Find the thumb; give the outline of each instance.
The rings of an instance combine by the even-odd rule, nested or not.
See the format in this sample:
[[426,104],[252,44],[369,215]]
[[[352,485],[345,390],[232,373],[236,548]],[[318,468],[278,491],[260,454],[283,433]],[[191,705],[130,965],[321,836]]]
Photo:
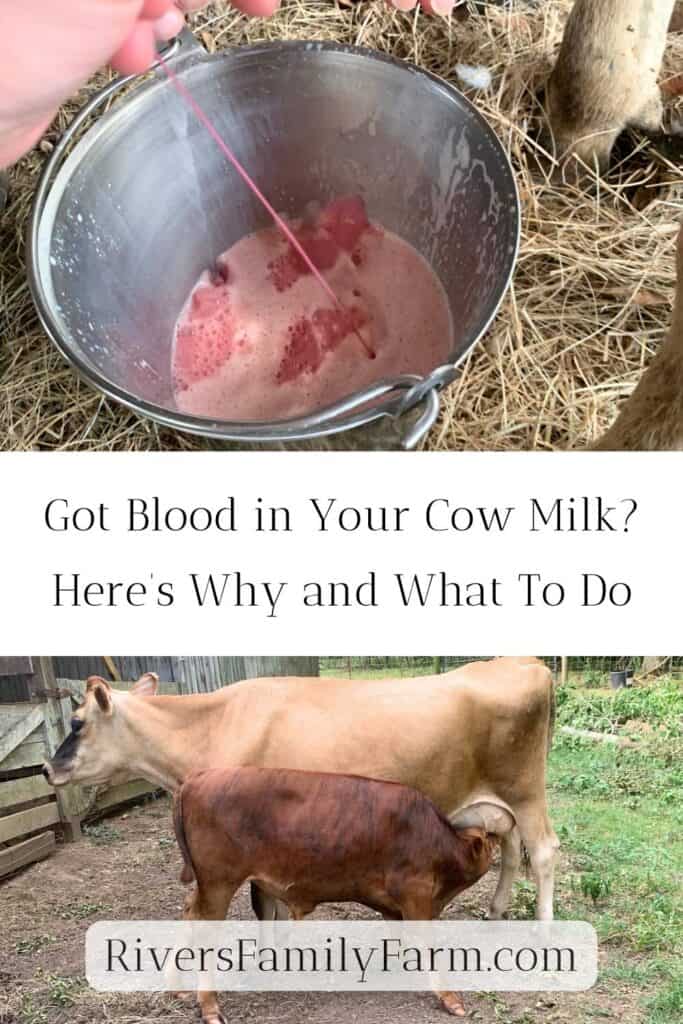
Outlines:
[[170,39],[181,31],[184,25],[184,19],[180,10],[169,0],[146,0],[140,18],[124,42],[112,57],[110,62],[112,67],[122,74],[134,74],[143,72],[149,68],[156,58],[156,41]]

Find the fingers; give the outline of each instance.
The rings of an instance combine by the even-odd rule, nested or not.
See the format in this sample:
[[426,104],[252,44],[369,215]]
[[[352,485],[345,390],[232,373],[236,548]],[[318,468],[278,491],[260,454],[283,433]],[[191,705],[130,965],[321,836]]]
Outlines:
[[161,40],[168,40],[179,34],[183,29],[185,22],[182,12],[177,7],[172,7],[154,21],[154,28],[156,39]]
[[249,16],[256,17],[269,17],[277,11],[280,5],[280,0],[232,0],[232,5],[242,12]]
[[154,21],[164,15],[172,5],[172,0],[144,0],[140,16],[144,19]]
[[450,15],[453,9],[454,4],[454,0],[420,0],[422,7],[427,14],[436,15],[446,17]]
[[117,52],[113,56],[110,63],[113,68],[123,75],[141,73],[150,67],[156,56],[155,38],[153,22],[146,20],[140,20],[136,25]]
[[145,0],[139,20],[125,41],[111,59],[111,66],[121,74],[137,74],[146,71],[157,58],[156,44],[157,40],[167,40],[178,34],[183,29],[184,21],[182,12],[173,4],[172,0]]
[[[452,12],[454,4],[454,0],[419,0],[421,8],[428,14],[447,17]],[[402,12],[407,12],[412,10],[416,7],[417,0],[390,0],[391,5]]]

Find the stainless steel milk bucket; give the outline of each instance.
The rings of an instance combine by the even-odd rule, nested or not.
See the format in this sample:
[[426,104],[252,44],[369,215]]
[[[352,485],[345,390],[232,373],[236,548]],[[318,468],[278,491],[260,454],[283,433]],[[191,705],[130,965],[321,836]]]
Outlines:
[[[423,70],[375,52],[326,43],[278,42],[235,49],[209,56],[188,31],[172,44],[165,56],[276,207],[295,217],[310,200],[355,193],[364,196],[371,216],[418,248],[440,276],[451,306],[456,340],[449,362],[423,379],[411,376],[377,382],[375,387],[296,420],[232,423],[182,414],[175,407],[170,373],[173,325],[198,275],[239,238],[267,224],[267,216],[159,69],[152,76],[114,81],[79,113],[50,158],[36,194],[29,239],[29,282],[45,329],[64,356],[100,391],[164,425],[219,439],[248,443],[310,441],[370,424],[390,426],[404,447],[412,447],[437,418],[439,389],[455,378],[456,367],[490,324],[509,283],[518,247],[519,205],[512,169],[500,141],[474,106],[450,85]],[[371,434],[354,432],[360,447],[375,447]]]

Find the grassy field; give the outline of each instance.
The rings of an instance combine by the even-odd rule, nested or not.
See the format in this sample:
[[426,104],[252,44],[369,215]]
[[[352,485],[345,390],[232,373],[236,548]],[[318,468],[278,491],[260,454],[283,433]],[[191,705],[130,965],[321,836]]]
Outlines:
[[558,909],[560,916],[592,920],[602,943],[612,954],[605,975],[617,982],[628,981],[656,991],[645,1006],[646,1024],[664,1024],[683,1020],[683,686],[667,681],[647,688],[604,693],[569,688],[559,694],[558,723],[618,734],[637,740],[636,748],[620,748],[557,736],[549,763],[550,804],[555,825],[573,870]]
[[[630,749],[565,737],[558,730],[549,763],[549,794],[552,817],[571,871],[561,877],[557,916],[592,921],[610,958],[602,978],[641,987],[650,993],[643,1006],[645,1024],[683,1023],[683,686],[677,681],[665,680],[651,686],[614,691],[598,687],[599,679],[589,680],[594,688],[587,688],[580,673],[558,695],[558,724],[628,737],[638,744]],[[362,679],[431,674],[431,665],[420,668],[362,670],[352,674]],[[533,911],[534,887],[524,880],[516,885],[516,909]],[[324,669],[324,674],[348,677],[348,669]]]

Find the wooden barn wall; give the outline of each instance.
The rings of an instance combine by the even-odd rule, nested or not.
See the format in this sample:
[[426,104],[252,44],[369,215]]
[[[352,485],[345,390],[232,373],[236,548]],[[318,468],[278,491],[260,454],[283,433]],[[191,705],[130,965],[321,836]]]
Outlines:
[[[153,656],[132,657],[128,656],[110,656],[122,680],[135,680],[146,671],[156,672],[163,684],[172,684],[162,687],[165,693],[197,693],[208,692],[242,679],[276,675],[318,675],[318,658],[207,657],[183,656],[179,657]],[[102,657],[57,657],[53,659],[55,676],[59,679],[85,679],[91,675],[101,675],[105,678],[111,678],[107,665]]]
[[31,697],[29,685],[29,681],[32,677],[33,671],[32,661],[30,657],[0,657],[0,704],[6,704],[30,701]]

